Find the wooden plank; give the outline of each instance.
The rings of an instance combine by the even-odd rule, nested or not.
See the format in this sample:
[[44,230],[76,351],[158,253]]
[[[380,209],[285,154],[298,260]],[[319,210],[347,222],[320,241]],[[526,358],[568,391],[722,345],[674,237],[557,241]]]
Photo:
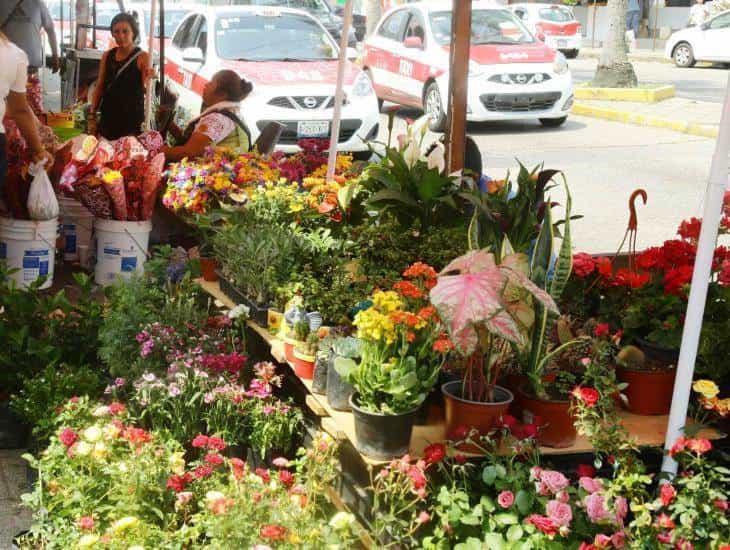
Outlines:
[[315,398],[313,394],[309,393],[305,398],[305,401],[307,405],[314,414],[318,416],[328,416],[328,413],[326,409],[320,405],[319,401]]

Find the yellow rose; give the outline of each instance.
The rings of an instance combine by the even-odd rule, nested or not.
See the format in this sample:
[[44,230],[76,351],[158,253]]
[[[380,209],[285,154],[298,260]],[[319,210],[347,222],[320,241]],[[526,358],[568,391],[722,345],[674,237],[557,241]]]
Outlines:
[[102,437],[102,432],[100,428],[96,426],[91,426],[83,431],[82,435],[85,440],[92,443],[99,441]]
[[119,533],[123,531],[127,530],[135,526],[139,523],[139,519],[133,516],[127,516],[118,520],[112,524],[112,531],[115,533]]
[[699,380],[693,383],[693,387],[694,391],[701,394],[707,399],[711,399],[717,396],[719,392],[719,388],[713,381],[707,380]]
[[93,546],[99,539],[99,535],[93,534],[88,534],[81,537],[78,541],[78,548],[89,548]]

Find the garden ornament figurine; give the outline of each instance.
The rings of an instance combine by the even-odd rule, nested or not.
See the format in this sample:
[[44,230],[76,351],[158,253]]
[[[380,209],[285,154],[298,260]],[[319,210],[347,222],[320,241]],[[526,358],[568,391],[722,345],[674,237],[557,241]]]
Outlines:
[[635,260],[636,256],[636,247],[638,220],[635,202],[638,197],[641,197],[644,204],[647,204],[647,194],[645,190],[641,189],[637,189],[630,195],[629,202],[629,209],[630,215],[626,231],[614,259],[618,256],[628,238],[628,246],[629,270],[633,272],[636,270]]

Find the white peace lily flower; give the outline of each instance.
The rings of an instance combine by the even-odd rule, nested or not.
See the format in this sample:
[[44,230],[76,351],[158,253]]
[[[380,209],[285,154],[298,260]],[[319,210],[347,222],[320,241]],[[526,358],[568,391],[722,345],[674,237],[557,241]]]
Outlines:
[[91,426],[83,431],[83,438],[87,441],[93,443],[99,441],[102,437],[102,433],[101,429],[97,426]]
[[445,170],[445,152],[446,154],[445,148],[443,144],[439,142],[429,154],[427,160],[428,168],[431,169],[436,168],[440,174]]
[[231,319],[236,319],[242,316],[246,319],[248,317],[250,312],[250,308],[243,304],[238,304],[238,305],[229,311],[228,310],[227,316]]
[[403,157],[405,162],[409,168],[412,168],[415,164],[420,158],[420,150],[416,141],[411,139],[409,140],[405,149],[403,152]]

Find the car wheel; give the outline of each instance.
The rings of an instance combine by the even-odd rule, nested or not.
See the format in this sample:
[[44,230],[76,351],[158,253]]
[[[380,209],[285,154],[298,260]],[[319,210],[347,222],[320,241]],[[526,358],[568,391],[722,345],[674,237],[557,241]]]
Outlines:
[[686,42],[680,42],[675,48],[673,54],[673,59],[676,66],[685,68],[688,67],[692,67],[695,63],[692,47]]
[[560,127],[567,119],[567,115],[559,118],[540,118],[539,120],[542,125],[549,128]]
[[429,115],[429,128],[435,132],[444,132],[446,128],[446,114],[442,106],[442,101],[439,89],[436,82],[431,82],[427,87],[424,94],[424,113]]
[[566,50],[565,53],[565,57],[568,59],[574,59],[578,57],[579,51],[578,49],[573,49],[571,50]]

